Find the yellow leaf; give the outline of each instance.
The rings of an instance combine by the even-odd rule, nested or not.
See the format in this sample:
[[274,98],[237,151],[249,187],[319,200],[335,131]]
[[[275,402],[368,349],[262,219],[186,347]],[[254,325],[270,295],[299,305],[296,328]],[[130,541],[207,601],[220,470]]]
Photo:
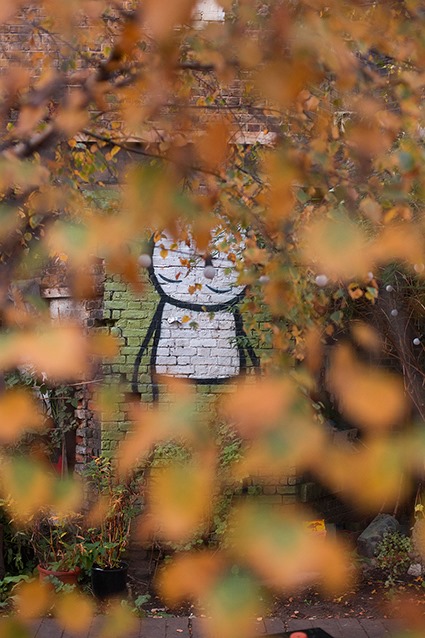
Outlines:
[[340,410],[350,420],[363,427],[376,430],[383,430],[400,424],[406,416],[407,406],[402,379],[391,373],[368,366],[356,360],[352,351],[349,346],[341,345],[334,349],[328,374],[328,383],[330,389],[337,399]]
[[195,144],[199,157],[199,164],[214,170],[223,167],[230,152],[229,138],[230,134],[229,128],[227,122],[222,118],[206,127],[205,133],[196,140]]
[[340,544],[321,534],[312,534],[306,524],[307,512],[288,508],[282,511],[274,510],[269,507],[252,503],[247,503],[234,508],[229,527],[231,531],[231,552],[239,560],[244,560],[268,585],[283,591],[291,591],[295,586],[322,579],[325,587],[334,590],[346,588],[349,575],[349,561]]
[[10,443],[16,440],[27,430],[38,429],[43,426],[44,420],[40,411],[40,407],[36,402],[33,396],[27,391],[15,389],[16,390],[6,390],[0,397],[0,443]]
[[80,328],[71,324],[63,324],[59,326],[43,327],[31,332],[11,333],[0,338],[0,366],[6,369],[21,365],[29,365],[33,367],[40,373],[45,373],[48,377],[58,379],[62,378],[69,379],[73,377],[81,378],[87,364],[87,341]]
[[347,217],[341,215],[338,219],[321,219],[308,225],[302,236],[302,253],[304,262],[313,267],[315,271],[325,273],[328,277],[336,279],[345,279],[363,275],[371,269],[371,257],[368,251],[368,241],[366,236],[360,228]]
[[106,615],[104,624],[97,635],[97,638],[116,638],[121,635],[124,638],[134,632],[138,626],[140,621],[128,607],[122,605],[119,600],[110,604],[108,611]]
[[70,592],[58,596],[55,606],[55,614],[59,622],[67,632],[74,633],[80,633],[87,632],[93,618],[95,607],[93,600],[78,592]]
[[183,463],[175,463],[164,468],[157,469],[152,475],[151,482],[148,493],[148,507],[146,524],[142,532],[153,530],[156,536],[176,542],[183,542],[192,536],[198,531],[200,526],[205,525],[212,506],[214,492],[215,472],[214,458],[210,459],[203,458],[202,463],[191,462]]
[[379,334],[372,326],[360,321],[353,321],[350,326],[351,332],[357,344],[364,348],[378,353],[382,347],[382,340]]
[[21,108],[17,125],[14,132],[23,137],[24,136],[32,133],[37,125],[42,120],[46,113],[46,109],[45,105],[35,107],[30,105],[27,105]]
[[28,619],[39,617],[45,614],[52,603],[52,590],[47,584],[38,580],[33,580],[35,581],[23,583],[17,588],[15,604],[19,615],[23,618]]
[[351,298],[355,300],[360,298],[362,297],[364,293],[363,292],[357,283],[350,283],[348,287],[348,291]]
[[324,449],[321,460],[316,462],[314,472],[320,477],[321,481],[331,489],[339,492],[364,512],[375,512],[384,506],[388,508],[404,497],[410,488],[409,479],[405,471],[405,450],[402,440],[395,442],[391,439],[380,436],[375,438],[368,438],[366,446],[362,446],[355,450],[349,447],[335,446],[330,444]]
[[119,350],[119,346],[118,341],[113,335],[107,334],[99,334],[91,335],[88,346],[90,350],[92,355],[98,357],[105,357],[112,358],[118,354]]
[[180,0],[170,3],[157,2],[157,0],[147,0],[144,4],[144,11],[148,28],[157,39],[163,40],[171,36],[175,27],[181,25],[190,20],[191,14],[196,3],[196,0]]
[[168,604],[175,605],[184,600],[190,599],[195,600],[205,596],[208,591],[224,569],[225,564],[222,556],[219,552],[203,550],[195,553],[189,553],[177,555],[170,564],[166,565],[160,572],[157,581],[157,585]]
[[53,477],[43,466],[32,461],[28,458],[19,458],[3,459],[1,465],[1,491],[4,498],[9,499],[9,506],[12,511],[12,515],[21,521],[27,522],[28,518],[49,503],[51,498]]

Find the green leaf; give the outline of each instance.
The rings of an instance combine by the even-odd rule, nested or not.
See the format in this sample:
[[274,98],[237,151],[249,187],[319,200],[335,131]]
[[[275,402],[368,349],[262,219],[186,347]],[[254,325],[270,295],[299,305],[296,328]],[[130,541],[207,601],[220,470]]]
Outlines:
[[398,155],[400,169],[404,172],[409,172],[413,170],[415,166],[415,160],[412,154],[408,152],[404,151],[400,151]]

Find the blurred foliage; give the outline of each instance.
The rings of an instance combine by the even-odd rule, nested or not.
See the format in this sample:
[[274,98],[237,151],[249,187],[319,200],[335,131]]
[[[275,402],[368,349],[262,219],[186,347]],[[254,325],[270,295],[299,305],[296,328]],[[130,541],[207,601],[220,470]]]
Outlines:
[[[284,475],[291,466],[307,472],[367,514],[395,507],[414,490],[424,460],[424,196],[424,8],[420,0],[380,0],[220,1],[226,19],[203,24],[194,17],[195,1],[77,0],[69,2],[1,0],[0,25],[6,35],[12,23],[25,30],[25,46],[1,50],[5,60],[0,77],[0,291],[1,447],[0,490],[12,516],[21,521],[46,506],[62,512],[78,510],[82,501],[79,483],[59,482],[39,455],[10,456],[10,450],[29,432],[44,427],[33,393],[23,386],[5,389],[4,375],[27,366],[37,375],[45,374],[51,387],[91,378],[102,357],[112,357],[118,343],[107,335],[89,333],[75,320],[50,321],[47,307],[33,291],[48,264],[64,270],[75,300],[93,295],[93,263],[101,257],[108,273],[118,274],[141,295],[145,284],[136,250],[153,233],[167,229],[178,239],[193,239],[200,255],[210,254],[217,226],[244,246],[242,251],[225,242],[221,247],[247,289],[243,304],[249,330],[256,329],[258,317],[268,317],[258,334],[259,343],[270,347],[262,358],[263,374],[256,382],[251,378],[219,405],[220,419],[231,422],[239,439],[225,444],[224,453],[194,405],[194,390],[176,381],[171,409],[130,406],[133,428],[120,448],[116,468],[120,480],[98,505],[103,513],[124,495],[115,490],[138,465],[149,466],[152,448],[171,440],[183,441],[189,453],[185,464],[177,457],[146,477],[146,508],[139,535],[185,546],[215,515],[224,469],[238,482],[256,472]],[[220,548],[179,555],[161,576],[161,589],[171,602],[193,597],[210,608],[217,620],[209,635],[231,636],[249,633],[250,619],[258,613],[258,581],[280,591],[304,581],[311,572],[332,592],[347,581],[346,555],[341,544],[306,533],[303,522],[316,517],[307,511],[266,511],[243,499],[231,505]],[[335,444],[324,427],[320,410],[332,393],[342,418],[362,429],[359,449]],[[92,607],[77,592],[65,592],[58,603],[58,616],[66,629],[79,632],[91,623]],[[24,583],[17,611],[25,619],[50,607],[44,589]],[[117,605],[100,635],[106,638],[133,627],[127,610]],[[25,634],[21,621],[7,618],[0,628],[4,636]],[[111,549],[122,548],[131,516],[120,510],[124,521]],[[231,571],[239,563],[245,579]]]

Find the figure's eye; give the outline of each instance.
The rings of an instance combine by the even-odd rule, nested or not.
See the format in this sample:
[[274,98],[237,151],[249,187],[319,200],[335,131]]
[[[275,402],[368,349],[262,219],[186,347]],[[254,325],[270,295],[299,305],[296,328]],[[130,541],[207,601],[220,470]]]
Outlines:
[[181,283],[181,280],[176,278],[174,279],[169,278],[165,276],[160,273],[158,273],[158,277],[159,276],[161,280],[168,283],[177,284]]

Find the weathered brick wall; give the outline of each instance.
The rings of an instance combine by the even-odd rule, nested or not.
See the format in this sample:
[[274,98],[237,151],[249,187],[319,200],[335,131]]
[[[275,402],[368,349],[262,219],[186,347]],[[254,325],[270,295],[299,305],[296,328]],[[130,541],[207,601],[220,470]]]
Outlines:
[[[65,267],[61,263],[51,264],[42,281],[42,294],[49,302],[55,317],[61,309],[69,312],[73,307],[87,330],[98,329],[115,335],[119,343],[119,354],[112,360],[104,362],[101,369],[94,369],[92,377],[76,386],[75,393],[78,403],[75,414],[78,424],[76,432],[76,471],[80,470],[92,457],[101,454],[112,457],[121,441],[132,428],[128,414],[128,395],[131,391],[135,361],[161,299],[144,268],[139,272],[143,291],[136,291],[117,275],[105,276],[101,262],[94,265],[95,283],[92,298],[76,303],[71,299]],[[244,494],[246,498],[259,498],[274,508],[298,502],[306,504],[327,520],[339,525],[353,518],[349,507],[315,482],[312,477],[299,475],[295,468],[290,468],[285,474],[273,476],[254,475],[235,487],[235,494]],[[196,386],[197,411],[206,415],[219,426],[222,420],[218,409],[223,395],[234,391],[235,385],[229,378],[225,383],[201,383]],[[184,365],[177,368],[177,372],[191,377],[190,359],[197,354],[198,343],[204,338],[209,352],[220,346],[214,336],[197,336],[197,327],[188,322],[176,324],[187,335],[176,338],[186,352]],[[154,405],[150,367],[151,344],[142,359],[138,377],[138,389],[141,401],[148,405]],[[92,393],[101,384],[110,389],[114,408],[106,415],[96,415]],[[170,342],[160,350],[159,371],[166,371],[168,355],[173,361],[169,373],[178,362],[172,351],[172,346]],[[226,349],[222,348],[220,353],[211,359],[211,367],[216,375],[216,365],[223,357],[225,370],[229,373]],[[258,356],[267,356],[267,352],[260,349],[254,335],[249,334]],[[160,386],[158,401],[168,401],[165,387]],[[183,319],[188,310],[175,307],[174,314]],[[175,276],[174,265],[169,265],[166,272],[169,280]],[[199,299],[187,292],[188,286],[186,282],[186,291],[182,296],[193,302]],[[264,317],[257,320],[258,327],[264,326]],[[220,280],[219,276],[211,281],[218,287]],[[345,434],[351,440],[354,433],[350,430]],[[254,373],[251,361],[247,373]],[[172,332],[165,337],[171,342]],[[245,316],[247,326],[250,318]],[[189,365],[186,371],[186,358]]]
[[[233,391],[235,386],[232,379],[237,370],[231,367],[235,344],[231,342],[227,325],[224,330],[217,326],[217,320],[211,319],[210,332],[205,321],[203,326],[196,325],[196,312],[176,307],[162,318],[155,315],[162,300],[145,272],[143,277],[145,289],[142,294],[135,292],[117,276],[107,278],[104,289],[104,320],[121,345],[118,356],[104,364],[103,371],[105,382],[119,388],[115,412],[102,422],[102,451],[106,454],[114,453],[119,441],[131,427],[127,414],[126,394],[136,390],[132,383],[136,359],[153,320],[153,327],[162,332],[163,341],[159,340],[156,362],[159,373],[191,379],[199,372],[206,374],[196,385],[197,410],[212,415],[217,412],[217,402],[222,395]],[[137,377],[137,390],[143,403],[152,404],[155,398],[150,369],[154,335],[142,357]],[[167,400],[167,396],[159,384],[157,401],[162,402]],[[227,316],[220,316],[222,326],[224,321],[233,322],[233,314],[230,308]],[[252,362],[247,361],[247,375],[253,372]],[[218,382],[207,382],[211,375],[218,378]],[[175,323],[175,331],[166,330]]]
[[[90,331],[102,326],[103,321],[104,289],[104,268],[101,260],[94,261],[91,272],[93,285],[91,298],[81,300],[75,300],[70,286],[69,275],[65,263],[58,260],[52,260],[48,265],[39,281],[41,295],[49,305],[52,321],[61,321],[71,318],[79,322],[83,330]],[[80,472],[84,465],[95,456],[99,456],[101,452],[101,432],[100,423],[94,409],[93,396],[94,390],[101,382],[101,370],[99,362],[93,361],[90,373],[86,378],[79,383],[73,384],[74,394],[77,404],[74,414],[77,425],[75,435],[75,471]]]

